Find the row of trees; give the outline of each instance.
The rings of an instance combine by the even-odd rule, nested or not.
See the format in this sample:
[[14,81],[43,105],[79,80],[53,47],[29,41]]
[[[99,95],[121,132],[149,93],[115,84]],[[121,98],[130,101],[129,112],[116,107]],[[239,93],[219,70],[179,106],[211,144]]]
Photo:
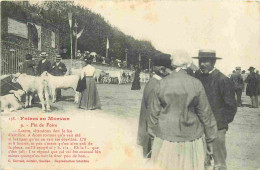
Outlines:
[[[128,60],[128,64],[137,65],[138,63],[138,57],[140,53],[142,57],[141,64],[143,68],[148,68],[148,63],[149,58],[157,60],[161,58],[170,57],[166,54],[164,54],[157,50],[152,46],[151,42],[143,40],[137,40],[130,36],[125,34],[115,27],[106,22],[104,18],[101,15],[94,13],[88,9],[74,4],[73,1],[45,1],[44,3],[38,4],[29,5],[26,10],[19,9],[21,13],[17,15],[22,19],[30,17],[31,20],[35,18],[49,24],[55,25],[55,27],[59,29],[60,35],[60,47],[68,49],[68,58],[70,58],[70,28],[68,18],[68,13],[71,12],[73,17],[72,21],[73,21],[72,25],[75,26],[75,20],[78,24],[78,30],[84,28],[84,32],[78,40],[78,49],[81,51],[94,51],[102,56],[106,56],[106,40],[108,36],[109,42],[109,56],[112,57],[112,60],[117,59],[124,61],[125,59],[125,50],[127,49]],[[17,14],[17,9],[13,10],[13,12]],[[8,4],[6,5],[13,3],[11,2],[4,2]],[[10,8],[14,8],[14,6],[10,6]],[[72,43],[75,43],[74,39]],[[75,54],[74,50],[72,54]]]

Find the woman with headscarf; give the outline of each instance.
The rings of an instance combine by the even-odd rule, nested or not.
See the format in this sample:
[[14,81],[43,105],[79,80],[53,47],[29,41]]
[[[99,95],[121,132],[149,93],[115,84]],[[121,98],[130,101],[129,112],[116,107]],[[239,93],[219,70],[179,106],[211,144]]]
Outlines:
[[78,84],[77,91],[81,92],[81,96],[79,104],[79,108],[90,110],[101,109],[101,105],[97,89],[95,79],[93,78],[95,71],[95,66],[94,68],[91,64],[92,62],[92,58],[85,58],[86,66],[84,67],[83,68],[81,72],[81,76]]
[[199,170],[204,169],[204,158],[205,154],[203,142],[203,135],[205,132],[205,138],[207,143],[208,151],[211,155],[213,150],[212,141],[216,138],[217,126],[215,118],[213,114],[203,86],[199,80],[191,76],[186,73],[187,66],[191,63],[191,58],[189,58],[187,53],[182,51],[177,51],[171,56],[172,64],[176,69],[169,75],[158,82],[153,92],[148,106],[148,110],[150,114],[150,118],[148,124],[149,128],[148,131],[154,138],[152,149],[152,154],[151,159],[153,163],[160,168],[166,169],[187,170]]

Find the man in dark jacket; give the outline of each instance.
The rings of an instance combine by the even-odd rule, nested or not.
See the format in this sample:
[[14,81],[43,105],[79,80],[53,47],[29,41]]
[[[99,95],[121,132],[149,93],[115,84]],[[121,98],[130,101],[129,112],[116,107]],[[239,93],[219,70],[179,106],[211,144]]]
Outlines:
[[45,71],[50,72],[51,66],[50,60],[49,62],[47,59],[46,59],[48,55],[46,52],[42,52],[40,55],[40,57],[43,59],[39,61],[37,68],[37,75],[39,76]]
[[25,57],[26,60],[24,61],[22,71],[21,69],[21,73],[25,73],[25,74],[34,76],[36,75],[35,73],[34,66],[36,65],[34,61],[32,60],[32,56],[31,54],[27,54]]
[[[150,96],[153,92],[154,88],[162,78],[166,76],[167,74],[166,67],[168,67],[162,63],[164,62],[158,62],[154,61],[154,65],[153,70],[154,70],[154,74],[151,78],[147,83],[144,89],[141,107],[139,121],[138,129],[137,144],[141,146],[143,150],[143,155],[146,159],[146,157],[150,158],[151,157],[151,153],[153,137],[149,135],[148,130],[148,120],[150,115],[148,111],[148,105],[150,98]],[[169,64],[169,66],[171,62],[169,58],[168,60]]]
[[226,170],[226,156],[225,135],[228,128],[228,124],[232,122],[234,118],[235,114],[237,110],[235,98],[235,94],[234,83],[227,77],[214,67],[216,60],[222,58],[217,58],[215,51],[209,50],[199,50],[199,57],[192,57],[199,59],[199,65],[200,69],[195,73],[195,77],[197,77],[202,83],[205,89],[210,105],[216,119],[217,123],[218,131],[217,135],[218,137],[214,140],[213,145],[213,157],[215,165],[215,169]]
[[248,96],[250,96],[252,103],[252,108],[258,108],[258,75],[254,72],[255,68],[254,67],[250,67],[248,70],[250,71],[250,73],[247,77],[245,82],[247,83],[246,94]]
[[[57,76],[61,76],[65,75],[65,74],[67,71],[67,69],[64,63],[61,62],[62,58],[61,59],[61,55],[57,54],[56,57],[56,62],[54,63],[53,64],[50,71],[52,75]],[[60,100],[61,96],[61,89],[57,89],[56,92],[56,99],[59,100]]]
[[235,86],[235,91],[237,98],[237,106],[240,107],[242,106],[242,103],[241,98],[244,84],[243,83],[243,79],[241,73],[241,67],[236,67],[236,69],[235,73],[232,74],[230,79],[232,80]]

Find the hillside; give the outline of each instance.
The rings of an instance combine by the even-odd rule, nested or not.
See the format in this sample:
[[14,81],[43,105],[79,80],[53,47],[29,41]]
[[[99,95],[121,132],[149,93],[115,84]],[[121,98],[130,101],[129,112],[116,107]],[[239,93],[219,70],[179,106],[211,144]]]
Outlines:
[[[20,20],[24,22],[31,21],[41,21],[41,23],[45,23],[53,25],[59,29],[59,42],[61,49],[67,49],[67,58],[70,58],[70,29],[68,17],[68,13],[72,12],[72,22],[74,32],[75,20],[77,23],[77,33],[84,28],[84,30],[81,36],[78,40],[77,47],[81,52],[86,51],[95,52],[102,56],[106,56],[106,45],[107,37],[109,40],[109,57],[111,61],[118,59],[124,62],[127,48],[128,66],[138,64],[138,56],[141,55],[141,65],[142,69],[147,69],[149,64],[148,63],[149,58],[160,60],[160,58],[168,57],[170,56],[155,49],[151,43],[151,42],[144,40],[136,40],[131,36],[124,33],[117,28],[106,22],[102,16],[93,12],[86,8],[76,5],[72,2],[66,1],[47,1],[40,4],[36,3],[25,6],[12,2],[5,2],[7,1],[1,3],[2,7],[1,17],[12,17]],[[73,47],[75,47],[75,38],[73,35]]]

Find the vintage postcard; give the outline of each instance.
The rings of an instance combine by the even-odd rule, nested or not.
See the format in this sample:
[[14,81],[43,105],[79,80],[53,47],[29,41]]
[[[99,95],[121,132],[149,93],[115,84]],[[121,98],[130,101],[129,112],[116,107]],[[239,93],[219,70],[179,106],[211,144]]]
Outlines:
[[260,82],[259,72],[260,68],[260,3],[256,1],[194,1],[144,0],[127,1],[99,0],[76,0],[74,1],[1,1],[1,75],[1,105],[0,126],[1,144],[0,169],[20,170],[47,169],[73,170],[84,169],[162,169],[195,170],[216,168],[234,170],[242,169],[255,170],[260,168],[260,112],[259,108]]

